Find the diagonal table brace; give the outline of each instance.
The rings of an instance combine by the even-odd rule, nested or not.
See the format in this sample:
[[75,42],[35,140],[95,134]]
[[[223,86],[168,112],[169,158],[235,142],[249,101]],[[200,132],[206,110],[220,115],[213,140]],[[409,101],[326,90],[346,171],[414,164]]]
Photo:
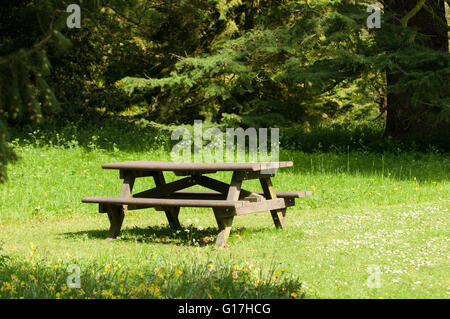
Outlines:
[[[169,185],[174,184],[178,182],[177,186],[182,187],[181,189],[195,185],[195,181],[191,178],[183,179],[173,183],[166,184],[166,182],[163,174],[161,171],[155,173],[154,178],[155,184],[157,187],[163,187]],[[172,229],[181,229],[182,227],[179,218],[180,207],[171,207],[169,208],[165,208],[164,211],[168,220],[169,224]],[[181,188],[176,189],[176,187],[173,189],[178,190]]]
[[[260,182],[266,199],[277,199],[277,196],[272,184],[270,178],[260,178]],[[286,227],[285,222],[286,208],[281,208],[283,209],[270,210],[276,228],[284,228]]]

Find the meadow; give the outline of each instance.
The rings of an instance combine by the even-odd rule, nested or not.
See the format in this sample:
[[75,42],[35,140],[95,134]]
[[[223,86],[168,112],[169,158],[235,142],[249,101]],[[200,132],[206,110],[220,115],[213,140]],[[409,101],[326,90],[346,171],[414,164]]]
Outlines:
[[[364,151],[306,152],[281,149],[280,160],[294,161],[294,167],[279,170],[273,181],[278,190],[313,190],[313,197],[298,200],[296,206],[287,210],[287,229],[277,231],[268,212],[235,218],[227,249],[217,250],[214,244],[218,226],[210,209],[183,208],[180,215],[183,231],[171,231],[163,213],[150,209],[127,213],[120,237],[112,242],[105,241],[109,224],[107,216],[99,213],[96,205],[82,204],[81,198],[87,196],[117,196],[121,186],[118,172],[102,170],[102,163],[130,160],[171,160],[164,139],[150,129],[123,130],[116,127],[99,127],[83,130],[71,126],[59,131],[32,131],[13,136],[11,143],[19,158],[8,167],[9,181],[0,187],[0,298],[450,298],[449,255],[450,159],[448,155],[433,151],[426,153],[413,152],[379,153]],[[67,277],[74,274],[69,265],[75,265],[81,280],[81,288],[67,287]],[[134,188],[139,192],[153,185],[153,180],[139,179]],[[232,176],[224,172],[215,176],[227,183]],[[255,182],[244,182],[245,189],[259,189]]]

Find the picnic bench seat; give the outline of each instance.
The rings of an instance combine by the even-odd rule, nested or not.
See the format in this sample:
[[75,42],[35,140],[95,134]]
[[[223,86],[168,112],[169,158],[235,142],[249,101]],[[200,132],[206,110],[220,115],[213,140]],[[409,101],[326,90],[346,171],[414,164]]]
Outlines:
[[[270,211],[276,227],[281,228],[285,226],[284,217],[286,212],[286,208],[295,205],[295,199],[311,196],[312,191],[275,191],[270,180],[275,174],[274,168],[293,166],[292,162],[260,163],[184,163],[139,161],[105,164],[101,166],[105,169],[119,169],[120,177],[124,180],[121,192],[119,197],[87,197],[82,199],[82,203],[94,203],[99,204],[99,212],[108,214],[111,226],[108,235],[108,239],[115,239],[119,234],[126,211],[148,208],[164,211],[172,228],[181,228],[178,216],[181,207],[208,207],[213,209],[219,228],[219,233],[216,243],[217,247],[224,247],[230,232],[233,217],[257,212]],[[131,195],[135,178],[153,176],[157,187],[135,194]],[[233,171],[233,176],[230,185],[203,175],[213,173],[219,171]],[[264,191],[248,191],[241,188],[242,181],[250,179],[259,179]],[[163,171],[172,171],[177,176],[189,176],[182,179],[169,183],[165,181]],[[207,191],[203,190],[183,190],[194,185],[199,185],[211,189]]]

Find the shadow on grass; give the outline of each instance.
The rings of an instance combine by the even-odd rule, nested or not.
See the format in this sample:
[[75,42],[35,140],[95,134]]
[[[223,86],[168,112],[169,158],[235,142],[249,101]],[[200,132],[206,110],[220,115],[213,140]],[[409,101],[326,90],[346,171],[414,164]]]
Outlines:
[[[153,226],[145,228],[134,227],[132,228],[126,228],[122,230],[117,240],[124,241],[146,243],[153,243],[186,246],[196,245],[201,246],[215,245],[216,238],[218,233],[218,229],[214,227],[208,227],[201,230],[194,227],[189,227],[178,230],[174,230],[168,226]],[[68,232],[60,234],[67,239],[85,238],[86,239],[106,239],[108,231],[106,230],[85,230],[87,231],[72,232]],[[236,227],[232,231],[230,236],[237,235],[242,235],[248,229]],[[252,233],[268,230],[265,228],[252,230]]]

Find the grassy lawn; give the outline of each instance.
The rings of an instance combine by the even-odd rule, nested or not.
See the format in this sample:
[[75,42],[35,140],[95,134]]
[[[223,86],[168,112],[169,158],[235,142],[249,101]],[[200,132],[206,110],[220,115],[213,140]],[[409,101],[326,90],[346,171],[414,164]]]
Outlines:
[[[324,153],[307,154],[293,151],[281,151],[280,160],[294,160],[294,168],[280,169],[273,181],[276,188],[283,190],[313,190],[313,197],[298,200],[296,207],[288,209],[286,230],[275,230],[269,212],[235,218],[227,249],[217,250],[214,245],[217,228],[212,212],[208,209],[182,209],[180,219],[185,229],[176,233],[169,229],[164,214],[150,209],[128,213],[120,238],[113,242],[104,241],[109,224],[106,214],[98,214],[96,205],[81,204],[81,198],[87,196],[117,196],[121,187],[118,172],[101,170],[101,163],[129,160],[170,160],[168,152],[156,147],[157,142],[150,142],[147,149],[102,148],[93,141],[89,146],[67,143],[56,145],[14,142],[19,159],[9,167],[9,182],[0,188],[0,298],[57,298],[302,298],[450,298],[448,210],[450,206],[450,160],[448,156],[436,154],[403,153],[399,155],[350,152],[346,154]],[[67,289],[68,265],[77,265],[80,271],[81,289]],[[154,186],[152,179],[137,179],[135,192]],[[367,282],[379,277],[379,288],[369,288]],[[257,183],[243,182],[246,189],[259,189]],[[231,175],[225,173],[214,176],[229,182]]]

